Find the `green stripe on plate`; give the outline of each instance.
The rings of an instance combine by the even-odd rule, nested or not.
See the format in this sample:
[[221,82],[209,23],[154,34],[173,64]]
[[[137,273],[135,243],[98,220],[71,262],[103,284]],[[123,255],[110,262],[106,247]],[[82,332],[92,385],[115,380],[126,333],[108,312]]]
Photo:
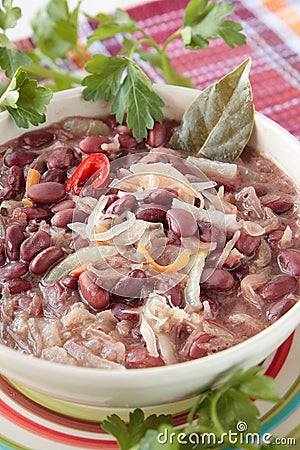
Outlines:
[[32,450],[28,447],[27,447],[20,445],[0,434],[0,449],[3,450]]

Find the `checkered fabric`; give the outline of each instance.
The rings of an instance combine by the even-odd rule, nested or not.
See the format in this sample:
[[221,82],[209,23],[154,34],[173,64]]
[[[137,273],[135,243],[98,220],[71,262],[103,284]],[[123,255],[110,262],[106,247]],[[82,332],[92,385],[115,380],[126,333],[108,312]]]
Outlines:
[[[242,23],[247,39],[247,45],[240,47],[230,48],[221,40],[212,41],[207,49],[196,51],[186,51],[180,39],[173,41],[168,48],[168,53],[173,67],[186,76],[191,77],[195,85],[200,89],[217,80],[242,62],[249,55],[252,59],[251,81],[253,88],[254,102],[256,109],[274,120],[300,139],[300,0],[230,0],[235,4],[235,9],[232,19]],[[161,44],[169,35],[181,26],[185,8],[189,0],[157,0],[128,10],[129,14]],[[93,43],[92,51],[108,55],[115,55],[120,48],[119,36],[101,43]],[[162,75],[147,64],[141,63],[153,82],[164,83]],[[81,35],[83,42],[93,29],[93,24],[84,21],[81,25]],[[73,60],[65,62],[65,67],[74,72],[78,69]],[[26,47],[30,42],[25,40],[21,45]]]

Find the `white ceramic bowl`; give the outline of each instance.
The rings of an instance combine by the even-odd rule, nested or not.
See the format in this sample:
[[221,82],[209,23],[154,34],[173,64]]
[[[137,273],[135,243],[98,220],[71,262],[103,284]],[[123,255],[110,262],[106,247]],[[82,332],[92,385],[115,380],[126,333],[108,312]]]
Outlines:
[[[60,365],[22,354],[0,344],[0,369],[1,373],[18,384],[19,388],[27,395],[49,407],[67,413],[77,410],[80,404],[87,411],[103,410],[110,411],[114,408],[141,407],[168,404],[166,411],[171,402],[177,402],[177,408],[182,409],[186,399],[191,399],[196,392],[218,381],[240,367],[246,368],[260,362],[279,346],[292,332],[300,322],[300,301],[280,319],[262,332],[238,345],[216,354],[196,360],[169,366],[153,368],[128,370],[124,372]],[[251,145],[278,163],[295,182],[300,186],[300,143],[282,128],[262,115],[255,113],[255,126],[251,140]],[[93,103],[85,102],[81,97],[81,88],[55,94],[48,111],[46,125],[70,115],[93,116],[103,116],[109,112],[109,106],[101,102]],[[166,103],[165,116],[174,119],[179,119],[187,107],[197,95],[198,91],[171,86],[156,86],[156,90]],[[2,143],[23,134],[24,130],[18,129],[6,113],[0,113],[0,134]],[[78,417],[89,415],[82,410],[78,412]]]

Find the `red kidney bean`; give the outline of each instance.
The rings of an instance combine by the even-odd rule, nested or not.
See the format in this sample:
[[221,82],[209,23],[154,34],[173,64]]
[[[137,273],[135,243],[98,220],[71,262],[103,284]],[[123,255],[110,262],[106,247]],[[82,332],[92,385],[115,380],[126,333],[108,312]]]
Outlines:
[[166,218],[166,212],[161,205],[151,204],[141,204],[137,209],[136,214],[135,214],[137,219],[146,221],[151,222],[165,222]]
[[41,230],[26,239],[21,245],[20,250],[20,256],[24,261],[29,262],[43,250],[49,247],[51,243],[51,239],[50,235],[46,232]]
[[18,225],[12,225],[7,228],[5,242],[6,246],[6,250],[8,258],[12,261],[16,261],[19,260],[20,254],[20,246],[24,240],[25,238],[24,232],[23,232],[22,228]]
[[133,149],[137,147],[138,146],[138,142],[131,136],[127,134],[120,134],[119,136],[119,140],[121,149]]
[[157,122],[156,121],[152,130],[149,130],[148,134],[147,143],[152,147],[157,147],[161,146],[166,142],[167,134],[167,130],[165,125]]
[[164,189],[156,189],[147,193],[143,200],[144,203],[155,203],[161,205],[169,206],[170,207],[174,198],[177,197],[177,193],[175,191]]
[[36,130],[24,134],[20,139],[23,146],[27,148],[40,148],[44,146],[48,145],[52,142],[54,138],[53,134],[47,131],[43,130]]
[[162,281],[157,284],[156,289],[165,297],[168,304],[172,307],[181,307],[184,303],[184,299],[183,290],[177,285],[170,287],[165,283]]
[[200,236],[201,241],[206,242],[215,242],[219,245],[223,245],[225,242],[226,235],[224,230],[221,230],[220,228],[213,224],[208,222],[198,222],[198,225]]
[[47,169],[47,165],[45,161],[43,160],[37,160],[32,166],[32,168],[36,170],[41,174],[43,174]]
[[282,230],[274,230],[269,233],[267,239],[268,237],[268,241],[272,244],[275,244],[279,242],[281,239],[284,233],[284,231]]
[[16,194],[16,192],[14,188],[10,186],[7,187],[2,189],[0,189],[0,201],[6,200],[10,200],[15,198]]
[[169,228],[178,236],[185,237],[189,237],[193,236],[197,233],[198,229],[197,223],[194,217],[191,213],[180,208],[172,208],[167,211],[166,217]]
[[129,299],[133,298],[140,297],[142,289],[145,285],[145,280],[147,277],[144,271],[140,269],[136,269],[129,272],[128,275],[120,279],[115,286],[113,290],[114,295],[120,297],[124,297]]
[[4,265],[6,261],[5,246],[3,242],[0,242],[0,266]]
[[69,169],[72,165],[74,157],[74,153],[73,149],[69,147],[65,147],[61,146],[62,147],[58,147],[49,155],[48,162],[48,166],[50,169],[54,169],[54,168],[58,169],[65,170]]
[[4,162],[6,166],[11,167],[17,165],[15,166],[23,167],[28,164],[32,163],[32,161],[36,158],[37,154],[33,152],[21,151],[15,151],[15,152],[7,154],[4,158]]
[[108,137],[102,136],[88,136],[80,141],[78,145],[81,151],[86,154],[101,152],[101,148],[102,144],[106,143],[107,144],[111,143],[111,141]]
[[45,220],[51,217],[51,211],[42,208],[32,207],[24,207],[26,208],[22,208],[22,209],[26,215],[28,221],[30,220],[34,220],[38,221]]
[[77,290],[78,288],[78,276],[68,275],[61,280],[61,284],[68,289],[73,290]]
[[62,184],[55,182],[46,182],[42,183],[36,184],[30,187],[27,192],[29,198],[36,203],[50,204],[55,203],[64,198],[66,193],[65,188]]
[[67,177],[65,173],[62,170],[55,168],[47,170],[42,176],[41,179],[41,183],[50,182],[54,182],[59,183],[64,185],[66,181]]
[[180,246],[181,244],[181,240],[179,236],[175,235],[173,231],[169,229],[165,230],[165,232],[167,239],[167,245],[171,245]]
[[126,359],[125,364],[127,368],[147,368],[160,366],[164,366],[165,364],[162,358],[158,357],[151,356],[146,348],[134,348],[126,355]]
[[74,201],[70,199],[66,199],[59,202],[52,206],[51,210],[54,214],[55,213],[68,209],[75,208],[76,205]]
[[107,200],[106,209],[112,204],[118,200],[120,198],[115,194],[110,194],[106,195]]
[[286,275],[278,275],[265,285],[261,292],[262,299],[269,301],[270,300],[277,300],[285,296],[285,295],[293,293],[297,288],[298,283],[296,278],[292,276]]
[[26,280],[18,279],[14,279],[16,280],[9,280],[7,283],[7,284],[10,294],[14,295],[15,294],[20,294],[20,293],[29,291],[32,287],[32,283]]
[[87,271],[82,273],[79,278],[79,285],[84,299],[93,309],[97,310],[101,310],[107,307],[110,301],[110,295],[108,291],[104,289],[97,285],[94,279],[94,275]]
[[268,187],[264,184],[255,184],[254,187],[256,194],[259,197],[261,197],[269,193],[269,191]]
[[0,280],[3,281],[7,280],[11,280],[22,277],[23,276],[28,272],[28,264],[24,262],[10,262],[12,263],[8,263],[0,268]]
[[7,184],[15,189],[16,192],[18,193],[22,192],[25,188],[25,182],[23,169],[19,166],[13,165],[9,170],[7,176]]
[[244,229],[241,229],[240,235],[238,240],[235,245],[236,249],[241,253],[248,257],[254,254],[261,242],[261,237],[259,236],[252,236],[247,233]]
[[287,198],[281,197],[283,198],[278,198],[267,200],[269,201],[263,201],[262,199],[262,204],[267,207],[271,208],[275,213],[279,214],[287,211],[291,209],[293,205],[293,202]]
[[286,298],[277,302],[268,310],[266,315],[268,320],[273,321],[277,320],[281,317],[296,304],[295,300],[291,298]]
[[48,269],[56,263],[63,258],[64,254],[63,250],[60,247],[55,246],[49,247],[44,250],[33,258],[30,264],[30,270],[33,274],[38,275],[42,275],[46,273]]
[[224,291],[228,291],[232,289],[234,285],[234,278],[231,273],[223,269],[216,268],[216,269],[212,268],[208,268],[203,270],[201,278],[201,282],[203,289],[209,290]]
[[279,254],[278,259],[279,265],[282,270],[287,273],[294,276],[300,276],[300,252],[299,250],[291,249],[286,249],[288,250],[284,250]]
[[195,340],[190,347],[188,355],[190,359],[195,359],[207,356],[208,352],[208,345],[207,345],[209,342],[214,336],[205,333]]
[[57,227],[62,228],[66,227],[69,223],[76,222],[84,222],[88,215],[84,211],[73,209],[75,208],[71,208],[63,210],[62,210],[58,212],[52,217],[51,222],[52,225]]
[[137,201],[134,195],[128,194],[125,195],[114,202],[109,206],[107,210],[107,214],[120,215],[124,213],[126,211],[133,211],[136,209],[137,205]]
[[116,318],[120,321],[122,320],[133,321],[138,321],[140,317],[136,314],[130,312],[131,309],[135,309],[135,307],[124,303],[115,303],[111,305],[111,311]]
[[115,129],[116,133],[121,134],[125,134],[132,135],[132,130],[128,128],[129,127],[125,124],[120,124],[115,127]]
[[84,248],[89,246],[90,244],[89,240],[84,238],[80,236],[77,236],[72,242],[70,246],[72,248],[76,251],[80,249],[80,248]]

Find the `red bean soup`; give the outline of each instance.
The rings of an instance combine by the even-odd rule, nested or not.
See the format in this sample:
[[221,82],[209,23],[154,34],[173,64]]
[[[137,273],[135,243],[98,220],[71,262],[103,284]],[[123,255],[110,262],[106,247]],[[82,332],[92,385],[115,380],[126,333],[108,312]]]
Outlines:
[[299,293],[300,259],[298,213],[298,192],[290,179],[272,162],[248,147],[235,163],[223,163],[181,153],[170,148],[169,139],[177,124],[170,121],[155,125],[143,142],[137,143],[126,125],[118,125],[111,116],[104,119],[71,117],[44,129],[29,132],[1,146],[0,193],[0,297],[0,342],[18,351],[51,361],[78,366],[120,369],[141,368],[168,365],[206,356],[233,346],[256,334],[277,320],[296,303]]

